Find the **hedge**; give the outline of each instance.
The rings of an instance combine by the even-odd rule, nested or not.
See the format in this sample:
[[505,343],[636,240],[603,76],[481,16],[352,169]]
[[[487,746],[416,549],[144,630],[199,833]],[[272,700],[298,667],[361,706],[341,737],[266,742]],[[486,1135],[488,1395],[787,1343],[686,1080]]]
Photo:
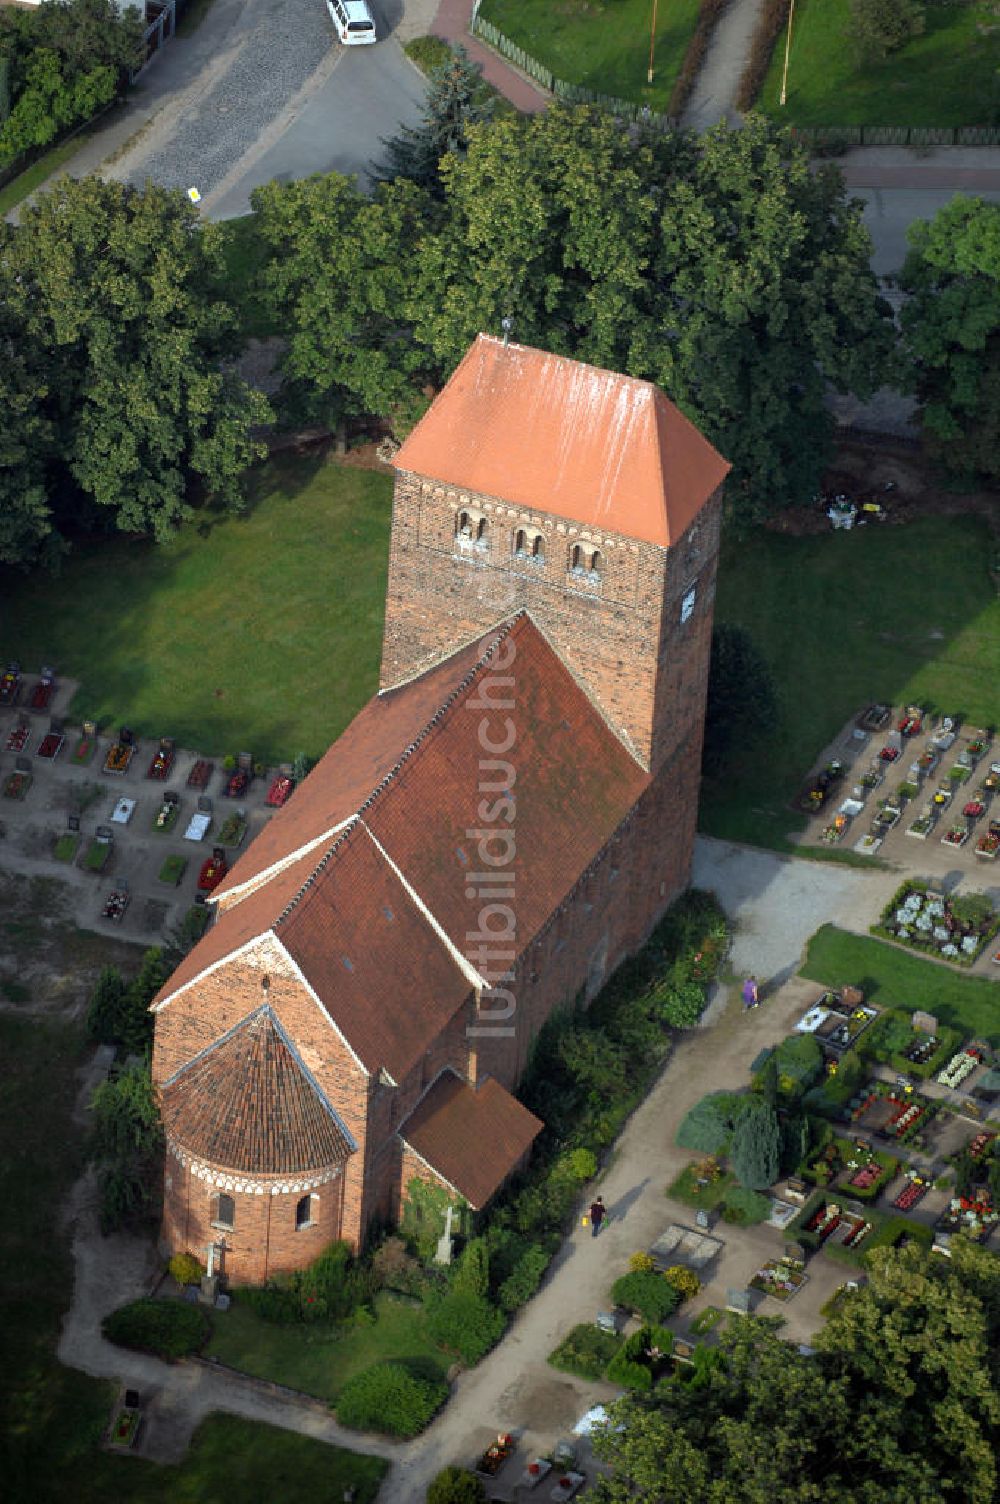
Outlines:
[[739,82],[735,101],[737,110],[745,112],[752,108],[760,92],[769,69],[776,42],[787,24],[791,0],[764,0],[752,37],[748,58]]
[[[616,1383],[628,1388],[649,1391],[667,1363],[673,1348],[674,1336],[668,1329],[652,1325],[640,1329],[629,1337],[608,1366],[606,1376],[609,1382]],[[652,1360],[646,1356],[650,1349],[658,1349],[660,1356]]]
[[203,1347],[211,1332],[211,1324],[207,1312],[198,1305],[172,1300],[140,1299],[115,1310],[102,1320],[102,1333],[106,1339],[120,1346],[151,1353],[164,1359],[177,1359],[198,1351]]
[[617,1279],[612,1287],[612,1298],[616,1305],[637,1313],[648,1322],[660,1323],[673,1313],[681,1302],[679,1292],[659,1273],[629,1273]]
[[433,1340],[444,1349],[458,1354],[464,1363],[474,1365],[496,1344],[503,1332],[505,1321],[502,1313],[483,1297],[460,1289],[452,1289],[446,1295],[430,1302],[428,1308],[428,1328]]
[[418,1378],[400,1363],[382,1362],[369,1367],[346,1382],[336,1403],[336,1417],[343,1425],[362,1430],[373,1430],[408,1439],[421,1432],[448,1397],[449,1389],[445,1382]]

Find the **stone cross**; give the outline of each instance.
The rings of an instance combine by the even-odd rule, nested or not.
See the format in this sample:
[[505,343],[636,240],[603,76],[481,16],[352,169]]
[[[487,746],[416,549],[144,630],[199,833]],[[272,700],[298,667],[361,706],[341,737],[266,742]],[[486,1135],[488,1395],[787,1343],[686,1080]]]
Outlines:
[[453,1250],[452,1227],[454,1209],[450,1204],[447,1209],[444,1233],[439,1241],[435,1255],[435,1262],[447,1265],[451,1263]]
[[207,1247],[208,1260],[207,1261],[207,1278],[212,1278],[214,1270],[214,1262],[216,1247],[215,1243],[210,1243]]

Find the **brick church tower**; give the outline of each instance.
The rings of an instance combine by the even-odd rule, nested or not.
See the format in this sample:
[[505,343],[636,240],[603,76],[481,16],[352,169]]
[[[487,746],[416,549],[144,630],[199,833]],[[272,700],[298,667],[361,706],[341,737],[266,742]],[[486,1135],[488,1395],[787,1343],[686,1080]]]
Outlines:
[[631,946],[639,944],[668,903],[688,883],[695,830],[721,516],[721,488],[729,466],[656,386],[481,334],[398,454],[381,679],[383,692],[401,684],[525,608],[608,723],[653,777],[635,812]]

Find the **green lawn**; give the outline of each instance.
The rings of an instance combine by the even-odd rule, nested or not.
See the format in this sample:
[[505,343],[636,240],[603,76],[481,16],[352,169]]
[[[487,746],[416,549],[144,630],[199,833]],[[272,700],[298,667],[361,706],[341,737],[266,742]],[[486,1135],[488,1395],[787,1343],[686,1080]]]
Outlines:
[[696,1171],[698,1167],[697,1163],[689,1164],[668,1188],[666,1195],[687,1205],[705,1210],[710,1210],[721,1205],[727,1193],[736,1183],[736,1176],[728,1170],[715,1181],[706,1186],[698,1187]]
[[70,714],[116,726],[124,720],[141,736],[173,735],[179,744],[216,756],[243,750],[272,763],[303,753],[318,757],[377,686],[386,576],[392,480],[381,474],[312,457],[269,463],[254,476],[250,508],[243,517],[191,524],[167,546],[119,538],[75,549],[58,578],[0,574],[0,599],[5,597],[0,641],[4,658],[19,658],[30,669],[46,661],[82,683]]
[[343,1323],[285,1326],[264,1321],[235,1300],[229,1312],[213,1314],[214,1332],[205,1353],[235,1368],[335,1402],[345,1382],[363,1369],[383,1360],[401,1361],[438,1380],[445,1377],[450,1360],[433,1345],[426,1331],[426,1317],[422,1307],[414,1306],[384,1292],[376,1298],[377,1320],[361,1318]]
[[778,39],[759,103],[767,113],[787,123],[805,126],[854,125],[953,126],[991,125],[1000,120],[1000,90],[996,74],[1000,66],[1000,26],[991,0],[975,0],[971,3],[926,5],[926,31],[897,53],[861,69],[849,41],[851,0],[800,0],[795,9],[785,109],[779,103],[786,33]]
[[83,1139],[71,1116],[86,1048],[80,1023],[0,1015],[0,1058],[17,1062],[17,1069],[0,1072],[0,1206],[0,1325],[5,1361],[0,1367],[0,1454],[3,1458],[3,1498],[11,1504],[106,1504],[110,1500],[152,1504],[219,1504],[220,1500],[280,1499],[283,1504],[312,1504],[316,1499],[338,1498],[353,1483],[359,1503],[373,1500],[385,1466],[379,1459],[354,1455],[306,1438],[227,1416],[212,1416],[199,1428],[188,1456],[179,1467],[161,1467],[130,1457],[114,1457],[98,1449],[99,1438],[109,1419],[116,1387],[63,1367],[54,1357],[59,1328],[71,1294],[73,1267],[61,1214],[83,1161]]
[[1000,1044],[1000,984],[987,978],[956,975],[944,966],[904,952],[875,938],[854,935],[827,923],[811,940],[801,975],[832,988],[854,983],[864,991],[866,1000],[884,1009],[897,1008],[910,1012],[920,1009],[933,1013],[944,1026],[956,1028],[964,1038],[979,1036],[996,1045]]
[[650,46],[651,0],[563,0],[554,7],[549,0],[484,0],[479,14],[563,80],[603,93],[645,104],[655,111],[665,111],[698,17],[698,0],[671,0],[658,6],[656,35],[654,84],[646,85]]
[[778,687],[780,708],[774,732],[750,742],[728,777],[704,785],[700,825],[709,834],[789,850],[788,833],[803,830],[806,818],[790,807],[816,757],[852,714],[873,700],[922,702],[976,724],[1000,725],[1000,603],[987,571],[990,543],[986,524],[972,516],[926,517],[905,526],[870,526],[860,530],[798,538],[762,532],[723,541],[715,619],[744,625],[769,661]]

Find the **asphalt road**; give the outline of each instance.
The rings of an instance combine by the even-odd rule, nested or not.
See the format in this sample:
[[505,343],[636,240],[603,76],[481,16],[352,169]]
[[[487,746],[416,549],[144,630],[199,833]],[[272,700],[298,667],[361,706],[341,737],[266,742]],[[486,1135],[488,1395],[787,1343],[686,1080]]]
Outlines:
[[[866,201],[864,218],[874,243],[872,262],[874,270],[882,277],[901,268],[907,250],[906,233],[909,224],[920,219],[930,219],[955,196],[955,189],[909,187],[875,188],[852,187],[850,192]],[[986,190],[969,186],[958,190],[969,196],[980,197],[991,202],[1000,203],[1000,190]]]
[[247,213],[252,189],[274,178],[285,180],[333,170],[364,175],[381,154],[383,140],[419,119],[425,91],[424,78],[406,57],[393,33],[404,15],[401,0],[373,0],[380,39],[374,46],[343,48],[338,43],[323,0],[217,0],[196,32],[168,45],[139,82],[128,121],[118,127],[134,133],[103,172],[138,185],[149,179],[169,188],[198,188],[206,217],[225,218]]
[[284,181],[333,171],[365,177],[372,162],[381,156],[381,140],[396,133],[402,124],[416,124],[420,116],[425,92],[423,79],[392,37],[371,47],[337,48],[333,66],[317,87],[304,98],[273,140],[266,136],[207,200],[205,207],[208,218],[225,219],[249,212],[249,196],[253,188],[274,179]]

